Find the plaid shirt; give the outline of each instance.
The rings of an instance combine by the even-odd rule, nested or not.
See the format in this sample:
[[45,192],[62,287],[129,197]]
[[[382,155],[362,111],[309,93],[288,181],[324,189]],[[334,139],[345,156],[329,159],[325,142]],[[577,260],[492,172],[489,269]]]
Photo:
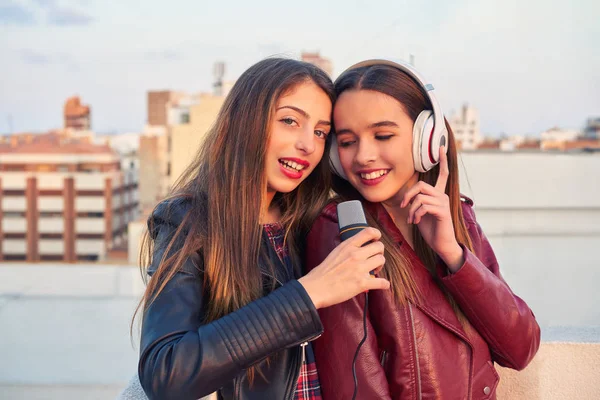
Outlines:
[[[303,357],[303,361],[297,383],[294,400],[322,400],[320,386],[315,359],[311,343],[302,346]],[[264,229],[271,243],[283,264],[288,270],[288,275],[293,277],[293,268],[287,252],[287,248],[284,244],[284,239],[285,231],[282,225],[278,223],[264,224]]]

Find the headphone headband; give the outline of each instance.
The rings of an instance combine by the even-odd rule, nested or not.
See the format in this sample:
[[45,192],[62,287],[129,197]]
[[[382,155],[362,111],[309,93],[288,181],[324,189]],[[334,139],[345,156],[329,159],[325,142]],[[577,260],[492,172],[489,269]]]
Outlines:
[[409,64],[399,61],[395,61],[384,59],[370,59],[355,64],[346,69],[340,76],[349,71],[363,67],[378,65],[384,65],[394,67],[404,72],[414,79],[425,91],[431,103],[433,112],[434,122],[434,128],[433,137],[438,137],[442,130],[446,129],[442,110],[434,93],[435,90],[433,84],[427,82],[424,77]]

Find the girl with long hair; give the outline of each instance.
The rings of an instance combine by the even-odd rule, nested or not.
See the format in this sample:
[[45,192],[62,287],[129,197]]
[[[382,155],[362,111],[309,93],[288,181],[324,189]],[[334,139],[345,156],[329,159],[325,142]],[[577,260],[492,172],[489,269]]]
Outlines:
[[[525,302],[514,294],[501,276],[493,250],[476,220],[472,200],[460,195],[456,144],[452,130],[443,116],[430,85],[410,66],[383,60],[369,60],[351,67],[335,81],[334,135],[331,157],[334,170],[333,188],[337,196],[323,211],[308,235],[306,253],[308,271],[316,267],[339,242],[335,204],[340,201],[359,200],[363,203],[369,225],[381,230],[386,262],[379,275],[391,281],[391,290],[372,292],[319,311],[325,328],[324,334],[314,345],[324,399],[357,399],[493,399],[499,379],[493,363],[516,369],[523,369],[537,352],[541,333],[533,314]],[[366,338],[354,360],[355,352],[365,334]]]
[[143,243],[142,271],[151,276],[140,307],[143,315],[138,373],[141,385],[150,399],[197,399],[216,391],[220,399],[320,399],[319,386],[311,342],[324,331],[316,309],[344,301],[365,290],[389,288],[389,281],[369,279],[369,271],[383,265],[383,245],[378,241],[380,234],[375,228],[338,247],[308,275],[300,278],[303,243],[306,233],[328,198],[330,179],[327,161],[321,159],[330,146],[331,114],[334,97],[332,82],[323,71],[310,64],[289,59],[271,58],[257,63],[242,74],[227,97],[196,158],[174,187],[170,196],[155,208],[148,221],[148,234]]

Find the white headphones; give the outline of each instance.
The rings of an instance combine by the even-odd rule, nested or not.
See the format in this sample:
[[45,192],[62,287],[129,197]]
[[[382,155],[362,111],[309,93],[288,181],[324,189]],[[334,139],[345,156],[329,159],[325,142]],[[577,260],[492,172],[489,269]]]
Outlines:
[[[426,172],[433,168],[439,161],[439,148],[444,145],[447,152],[448,133],[441,108],[435,97],[433,85],[426,83],[425,79],[411,66],[405,63],[397,62],[381,59],[374,59],[368,60],[355,64],[347,69],[341,76],[346,72],[362,67],[377,65],[385,65],[397,68],[411,77],[424,89],[432,104],[433,112],[429,110],[422,111],[418,116],[414,124],[413,131],[413,149],[414,169],[420,172]],[[348,179],[344,172],[339,158],[337,141],[333,139],[330,149],[330,164],[334,173],[347,180]]]

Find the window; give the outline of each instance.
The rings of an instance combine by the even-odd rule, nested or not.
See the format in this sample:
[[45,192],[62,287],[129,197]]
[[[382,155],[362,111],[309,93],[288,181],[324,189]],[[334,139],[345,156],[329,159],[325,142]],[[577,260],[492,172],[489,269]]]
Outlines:
[[40,217],[49,218],[61,218],[63,217],[63,213],[59,211],[41,211],[39,215]]
[[11,211],[4,211],[3,216],[6,218],[23,218],[26,216],[25,212]]

